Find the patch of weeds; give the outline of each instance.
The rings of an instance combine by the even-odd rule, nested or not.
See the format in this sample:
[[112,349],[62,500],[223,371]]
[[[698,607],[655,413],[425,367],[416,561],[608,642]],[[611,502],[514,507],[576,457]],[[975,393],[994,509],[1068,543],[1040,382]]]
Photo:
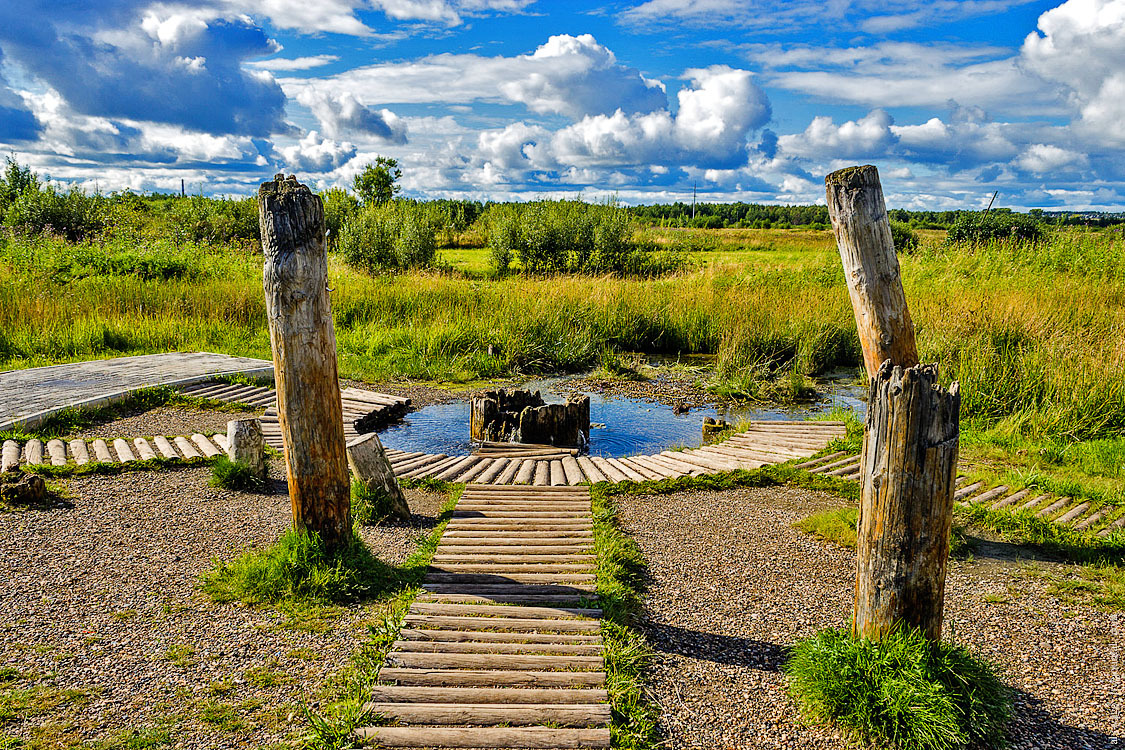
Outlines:
[[93,695],[93,691],[87,689],[65,688],[50,685],[36,684],[28,686],[0,690],[0,724],[8,723],[51,713],[67,705],[76,705],[89,701]]
[[235,708],[228,704],[217,702],[205,702],[199,709],[198,717],[201,722],[209,725],[217,730],[225,732],[234,732],[245,728],[245,723]]
[[122,621],[131,619],[137,616],[137,610],[132,609],[113,612],[112,616],[115,620]]
[[196,649],[192,646],[188,644],[172,644],[166,650],[163,658],[178,667],[189,667],[197,663],[196,653]]
[[99,741],[92,744],[91,750],[153,750],[157,748],[167,747],[171,745],[171,738],[170,733],[167,729],[156,727],[143,727],[130,729],[120,732],[112,739]]
[[846,547],[855,548],[857,541],[857,528],[858,508],[839,508],[817,512],[793,524],[795,528],[830,542]]
[[12,735],[0,734],[0,750],[22,750],[25,746],[23,739]]
[[1006,604],[1011,602],[1011,598],[1007,596],[998,594],[987,594],[981,597],[981,600],[986,603],[997,604]]
[[612,706],[611,732],[614,748],[649,748],[656,745],[658,708],[647,691],[644,670],[652,655],[651,649],[634,624],[639,615],[647,568],[639,546],[619,528],[616,507],[612,495],[640,492],[640,482],[627,487],[622,484],[599,483],[592,488],[597,589],[603,613],[601,632],[603,638],[607,677],[606,682]]
[[963,647],[944,642],[934,643],[915,630],[902,628],[880,641],[858,639],[843,630],[830,629],[796,645],[785,667],[792,692],[807,714],[817,719],[831,721],[864,739],[888,742],[902,750],[951,750],[969,745],[998,746],[1005,742],[1007,723],[1011,715],[1011,692],[988,666]]
[[434,492],[453,492],[458,487],[463,485],[455,485],[445,481],[432,478],[414,478],[404,477],[398,479],[400,486],[404,489],[417,489]]
[[211,486],[221,487],[225,489],[236,491],[260,491],[266,488],[266,480],[255,475],[248,464],[230,460],[225,454],[216,456],[212,465],[212,476],[210,482]]
[[226,680],[219,680],[211,682],[208,687],[208,691],[210,694],[220,696],[230,694],[235,689],[232,681],[228,679]]
[[271,665],[262,667],[254,667],[246,670],[243,674],[246,681],[251,685],[261,688],[269,688],[288,683],[293,681],[285,673],[273,670],[271,667],[275,667],[277,663],[271,663]]
[[367,483],[353,478],[351,489],[351,511],[353,519],[356,523],[366,526],[376,525],[390,516],[393,510],[391,498],[381,489],[370,487]]
[[286,653],[286,657],[289,658],[304,660],[313,660],[319,657],[312,649],[306,648],[298,648],[290,650]]
[[1056,573],[1037,570],[1035,575],[1046,580],[1048,593],[1070,604],[1083,604],[1113,611],[1125,611],[1125,567],[1111,564],[1090,564],[1074,566],[1066,572]]

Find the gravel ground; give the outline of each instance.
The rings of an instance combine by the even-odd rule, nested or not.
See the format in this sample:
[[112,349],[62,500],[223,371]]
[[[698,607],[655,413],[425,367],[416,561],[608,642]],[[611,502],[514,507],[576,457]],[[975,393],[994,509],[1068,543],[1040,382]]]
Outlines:
[[[245,548],[270,544],[292,519],[279,461],[273,458],[270,469],[273,494],[237,493],[208,486],[209,468],[198,467],[71,479],[66,482],[72,509],[0,513],[0,748],[5,734],[39,739],[43,747],[76,747],[91,739],[111,740],[129,727],[166,727],[176,748],[264,747],[289,742],[307,730],[300,704],[318,699],[328,677],[345,665],[362,637],[364,621],[378,611],[378,604],[349,607],[326,633],[284,628],[280,615],[235,604],[215,605],[197,590],[198,576],[210,567],[213,557],[229,558]],[[420,533],[431,529],[444,496],[410,490],[408,497],[415,515],[411,523],[364,529],[364,538],[375,554],[386,562],[400,562],[414,550]],[[31,701],[10,716],[3,715],[13,700]],[[115,422],[113,435],[125,430]]]
[[[663,711],[661,727],[670,748],[740,750],[744,748],[841,748],[848,742],[832,728],[807,724],[787,694],[785,677],[779,670],[788,647],[826,627],[842,626],[850,615],[854,582],[854,552],[807,536],[790,525],[815,511],[842,504],[836,497],[789,487],[621,498],[621,520],[645,553],[652,578],[643,626],[657,653],[651,690]],[[1125,617],[1079,605],[1066,604],[1048,594],[1042,579],[1026,575],[1028,565],[1003,544],[983,543],[971,558],[953,562],[947,579],[946,632],[998,667],[1005,680],[1018,691],[1011,747],[1071,750],[1120,746],[1125,729]],[[1064,566],[1038,561],[1039,569]]]

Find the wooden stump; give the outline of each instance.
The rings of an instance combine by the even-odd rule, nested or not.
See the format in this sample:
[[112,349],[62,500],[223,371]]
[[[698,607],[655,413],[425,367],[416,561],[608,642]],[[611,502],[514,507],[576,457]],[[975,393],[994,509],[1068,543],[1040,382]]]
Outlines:
[[0,484],[0,500],[15,506],[28,506],[42,504],[46,498],[46,487],[43,478],[34,474],[27,474],[17,481],[5,484]]
[[287,180],[280,173],[274,180],[260,185],[259,208],[264,259],[263,282],[276,381],[279,418],[295,526],[319,534],[329,554],[351,540],[350,493],[334,331],[330,308],[323,206],[320,198],[291,176]]
[[246,464],[257,479],[264,479],[266,475],[266,467],[264,457],[264,440],[260,421],[256,418],[228,421],[227,438],[227,454],[230,460],[236,463]]
[[406,499],[399,485],[379,439],[376,433],[370,433],[352,440],[347,445],[348,462],[355,479],[365,484],[367,488],[386,495],[390,499],[391,511],[390,516],[400,520],[410,520],[411,514]]
[[948,391],[937,385],[937,367],[930,365],[901,368],[886,362],[871,380],[868,411],[861,464],[861,497],[857,533],[857,570],[853,632],[858,637],[879,639],[900,625],[917,628],[933,640],[940,638],[958,451],[960,395],[956,382]]
[[873,378],[885,359],[903,368],[918,364],[914,330],[901,282],[900,269],[892,238],[877,169],[871,165],[850,167],[826,176],[827,203],[854,311],[867,374]]

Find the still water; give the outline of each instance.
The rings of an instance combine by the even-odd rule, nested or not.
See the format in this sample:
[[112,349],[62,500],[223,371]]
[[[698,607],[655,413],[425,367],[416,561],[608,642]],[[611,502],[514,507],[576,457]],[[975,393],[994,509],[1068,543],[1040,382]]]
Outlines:
[[[825,396],[817,402],[786,408],[761,404],[694,408],[684,414],[676,414],[671,406],[642,400],[585,391],[591,400],[591,427],[589,453],[594,456],[615,457],[657,453],[674,446],[697,447],[702,444],[702,423],[706,417],[721,418],[733,423],[743,420],[784,420],[801,419],[839,407],[853,410],[862,415],[866,409],[861,386],[830,383],[821,389]],[[471,452],[476,446],[469,438],[469,402],[467,394],[463,400],[427,406],[407,414],[403,421],[380,430],[380,439],[386,447],[407,451],[454,454]],[[540,391],[547,402],[565,402],[565,394],[553,391],[560,379],[532,381],[519,387]]]

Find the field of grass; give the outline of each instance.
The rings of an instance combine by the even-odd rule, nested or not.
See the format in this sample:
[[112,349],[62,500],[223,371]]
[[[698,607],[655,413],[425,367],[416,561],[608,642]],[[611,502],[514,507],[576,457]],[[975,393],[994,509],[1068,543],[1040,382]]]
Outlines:
[[[406,377],[449,383],[513,375],[585,370],[615,352],[712,355],[712,383],[724,393],[771,393],[760,384],[817,376],[837,367],[859,367],[860,355],[846,288],[830,232],[809,230],[652,230],[655,241],[685,250],[691,267],[676,275],[651,279],[575,276],[490,276],[488,248],[449,248],[438,251],[444,270],[372,277],[352,270],[334,256],[329,267],[342,375],[366,379]],[[1034,246],[1001,244],[946,248],[939,232],[922,232],[922,248],[900,260],[923,360],[939,362],[944,379],[962,383],[965,453],[1012,471],[1075,483],[1114,502],[1125,501],[1125,242],[1120,233],[1070,229]],[[0,238],[0,370],[91,358],[175,350],[205,350],[269,357],[261,281],[261,257],[248,249],[154,240],[74,245],[55,238],[22,239]]]

